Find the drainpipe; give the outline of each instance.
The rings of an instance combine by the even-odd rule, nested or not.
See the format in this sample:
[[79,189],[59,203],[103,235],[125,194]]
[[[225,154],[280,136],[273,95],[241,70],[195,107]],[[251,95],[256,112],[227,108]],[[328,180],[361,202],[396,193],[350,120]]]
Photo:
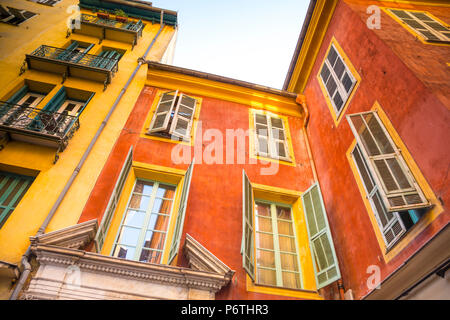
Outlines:
[[[36,236],[43,234],[57,210],[72,184],[85,162],[92,149],[109,120],[111,116],[127,89],[131,82],[142,65],[161,32],[164,27],[163,16],[164,11],[161,10],[160,28],[145,52],[143,57],[138,58],[138,64],[133,72],[120,92],[100,126],[83,155],[64,188],[51,209],[43,223],[37,232]],[[31,253],[31,245],[30,245],[23,256],[21,262],[24,268],[14,289],[9,299],[10,300],[16,300],[31,272],[31,266],[29,262]]]

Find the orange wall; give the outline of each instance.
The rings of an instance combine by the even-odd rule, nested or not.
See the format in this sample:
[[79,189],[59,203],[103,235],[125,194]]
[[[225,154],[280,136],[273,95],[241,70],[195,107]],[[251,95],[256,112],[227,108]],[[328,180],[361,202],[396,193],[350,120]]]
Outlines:
[[[260,176],[261,165],[249,164],[248,153],[248,137],[246,143],[246,164],[195,164],[193,173],[180,249],[184,243],[185,233],[188,233],[236,272],[232,282],[216,295],[216,299],[290,299],[285,296],[274,296],[246,291],[246,274],[242,266],[242,257],[240,253],[242,230],[242,169],[244,168],[251,182],[299,191],[304,191],[314,182],[304,138],[302,133],[303,119],[288,116],[290,130],[296,162],[296,166],[280,165],[278,174],[270,176]],[[80,223],[95,218],[100,222],[122,164],[131,144],[134,149],[134,161],[182,169],[187,170],[188,164],[174,165],[171,160],[171,151],[177,144],[138,137],[157,91],[154,87],[145,86],[98,180],[80,219]],[[249,129],[249,111],[246,105],[200,96],[202,102],[200,115],[203,131],[211,128],[220,130],[225,138],[225,129]],[[179,254],[178,265],[187,266],[183,256]],[[203,141],[203,151],[210,142]],[[196,142],[201,138],[197,131]]]
[[[450,150],[448,144],[450,140],[450,115],[440,90],[445,90],[448,99],[449,76],[448,67],[444,63],[449,56],[449,48],[423,44],[417,40],[382,11],[382,29],[374,31],[368,29],[365,23],[368,17],[365,11],[368,5],[350,5],[340,0],[334,13],[304,92],[310,114],[310,119],[307,130],[329,220],[345,288],[352,289],[355,299],[361,298],[369,292],[366,283],[369,274],[365,272],[369,265],[379,265],[383,280],[449,222],[450,216],[446,204],[450,203],[450,196],[447,178]],[[345,112],[349,114],[370,110],[377,100],[380,104],[437,197],[442,200],[444,212],[392,260],[385,262],[347,158],[346,153],[354,139],[348,122],[344,119],[336,126],[319,85],[317,75],[333,35],[363,79]],[[445,11],[431,7],[426,9],[445,19]],[[421,82],[427,73],[434,79],[434,84]]]

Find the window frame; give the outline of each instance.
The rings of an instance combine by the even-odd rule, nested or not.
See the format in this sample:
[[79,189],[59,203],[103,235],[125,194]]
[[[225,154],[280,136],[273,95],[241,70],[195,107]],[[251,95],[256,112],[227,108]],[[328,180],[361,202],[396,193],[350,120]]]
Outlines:
[[[291,165],[295,165],[294,151],[292,145],[292,141],[287,117],[263,110],[250,109],[250,154],[257,158],[261,158],[266,160],[277,161]],[[284,139],[282,140],[273,136],[273,129],[279,130],[280,128],[272,126],[272,118],[280,120],[283,127]],[[268,152],[264,153],[259,150],[259,137],[266,139],[267,143]],[[287,156],[279,156],[276,146],[276,143],[282,141],[286,155]],[[257,124],[267,126],[267,135],[265,136],[258,134]],[[265,116],[265,124],[257,123],[256,117],[259,115]]]
[[[323,60],[320,65],[317,75],[317,80],[336,126],[338,126],[359,86],[361,81],[361,77],[358,73],[348,57],[337,41],[335,37],[333,37],[330,42],[329,46],[326,51]],[[346,73],[352,81],[352,84],[348,92],[346,90],[342,83],[341,79],[337,80],[338,78],[333,68],[329,62],[328,57],[332,48],[337,54],[335,65],[339,58],[344,66],[344,70],[341,76],[342,81]],[[321,76],[325,65],[330,73],[327,79],[328,81],[332,77],[336,85],[333,97],[331,97],[328,91],[327,85]],[[343,101],[342,106],[338,111],[333,98],[338,91]]]
[[[124,226],[124,221],[127,216],[130,203],[132,199],[137,181],[149,182],[153,183],[152,192],[148,206],[145,212],[144,220],[149,220],[146,227],[141,226],[138,241],[135,247],[134,259],[126,259],[128,260],[146,263],[150,263],[145,261],[139,261],[139,257],[146,248],[143,247],[146,233],[150,229],[147,229],[152,213],[151,211],[155,202],[157,189],[155,185],[159,188],[159,184],[170,186],[175,188],[170,211],[168,215],[169,220],[167,223],[167,231],[156,231],[156,232],[165,234],[164,244],[162,249],[152,249],[148,251],[157,251],[161,252],[160,265],[167,249],[168,238],[169,239],[168,235],[170,227],[174,218],[174,209],[176,205],[176,197],[178,190],[178,185],[149,179],[145,179],[136,177],[130,194],[123,214],[109,255],[115,257],[114,253],[117,246],[121,244],[117,242],[120,236],[122,227]],[[158,213],[156,214],[160,215],[162,214]],[[129,247],[129,245],[123,245]]]
[[[285,288],[291,290],[299,290],[303,289],[303,285],[300,256],[299,251],[298,239],[293,217],[293,210],[291,205],[259,198],[253,198],[253,219],[254,223],[253,230],[253,236],[255,240],[253,248],[254,250],[255,284],[263,286],[272,286],[280,288]],[[293,236],[287,235],[280,235],[282,236],[286,236],[294,239],[295,247],[295,253],[298,271],[287,271],[282,269],[281,260],[281,253],[294,254],[291,252],[285,252],[280,250],[279,239],[280,234],[278,231],[277,216],[276,211],[277,207],[289,208],[292,220],[283,220],[291,222]],[[257,230],[257,218],[259,217],[256,213],[256,207],[257,203],[268,204],[270,208],[272,229],[272,233],[274,249],[258,248],[256,238],[256,233],[268,233],[266,232]],[[270,251],[274,253],[274,262],[275,266],[274,268],[258,266],[257,259],[257,250]],[[274,270],[276,274],[276,285],[272,285],[258,282],[258,277],[259,269],[265,269]],[[297,274],[297,279],[300,286],[297,288],[288,287],[283,284],[283,279],[282,272],[294,273]]]
[[[385,12],[386,12],[396,21],[402,26],[409,31],[420,38],[424,43],[433,44],[450,44],[450,30],[447,24],[428,12],[427,11],[411,10],[399,8],[384,8]],[[421,32],[421,30],[414,27],[405,22],[404,19],[397,15],[394,11],[401,11],[409,16],[409,20],[413,20],[420,25],[438,39],[431,39]],[[445,28],[449,29],[449,36],[443,34],[425,23],[419,18],[413,14],[415,12],[420,13],[425,15],[434,22]]]

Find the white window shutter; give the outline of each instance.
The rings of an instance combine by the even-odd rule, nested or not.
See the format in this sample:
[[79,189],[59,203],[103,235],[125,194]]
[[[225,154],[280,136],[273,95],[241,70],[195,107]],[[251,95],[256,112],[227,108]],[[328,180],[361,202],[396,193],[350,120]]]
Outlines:
[[253,211],[254,207],[253,196],[253,192],[251,184],[244,170],[243,171],[243,224],[242,226],[243,230],[241,246],[241,253],[243,257],[243,266],[246,271],[253,281],[255,281],[255,267],[254,248],[253,231],[254,227],[253,218]]
[[422,191],[411,173],[398,148],[394,143],[375,112],[368,112],[358,114],[348,115],[347,118],[354,135],[358,143],[361,147],[362,154],[367,161],[370,170],[375,179],[387,210],[391,212],[404,210],[421,208],[430,206],[429,202],[425,197]]
[[174,115],[170,129],[170,134],[176,137],[181,138],[186,141],[190,141],[191,130],[193,122],[197,101],[196,99],[184,94],[181,94],[178,101],[177,105],[175,109]]
[[178,92],[179,91],[173,91],[167,92],[162,94],[159,101],[154,114],[149,128],[148,133],[158,132],[167,130],[167,129],[171,116],[174,106]]
[[341,278],[340,271],[331,234],[329,227],[325,209],[319,185],[316,183],[302,194],[302,201],[304,210],[306,217],[307,227],[314,267],[316,278],[317,288],[320,289]]
[[102,220],[95,237],[95,243],[97,252],[100,252],[104,244],[104,241],[115,211],[123,189],[125,182],[132,167],[133,148],[131,146],[123,165],[114,188],[108,203],[107,207],[104,212]]
[[181,237],[184,224],[186,209],[190,187],[190,186],[195,159],[193,159],[191,163],[186,172],[182,188],[181,195],[180,203],[178,211],[177,219],[175,225],[172,241],[169,253],[168,264],[170,264],[176,256],[178,254]]

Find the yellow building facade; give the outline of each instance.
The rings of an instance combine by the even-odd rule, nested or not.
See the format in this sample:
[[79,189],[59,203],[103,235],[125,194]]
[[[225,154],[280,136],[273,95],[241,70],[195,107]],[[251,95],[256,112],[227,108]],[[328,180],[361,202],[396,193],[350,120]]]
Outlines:
[[149,2],[116,0],[112,1],[71,0],[34,2],[6,0],[0,4],[0,67],[2,71],[0,79],[0,204],[0,299],[7,299],[11,293],[21,260],[30,243],[29,238],[39,232],[48,232],[76,224],[97,178],[146,80],[147,66],[142,59],[169,62],[174,49],[177,30],[177,12],[154,8]]

